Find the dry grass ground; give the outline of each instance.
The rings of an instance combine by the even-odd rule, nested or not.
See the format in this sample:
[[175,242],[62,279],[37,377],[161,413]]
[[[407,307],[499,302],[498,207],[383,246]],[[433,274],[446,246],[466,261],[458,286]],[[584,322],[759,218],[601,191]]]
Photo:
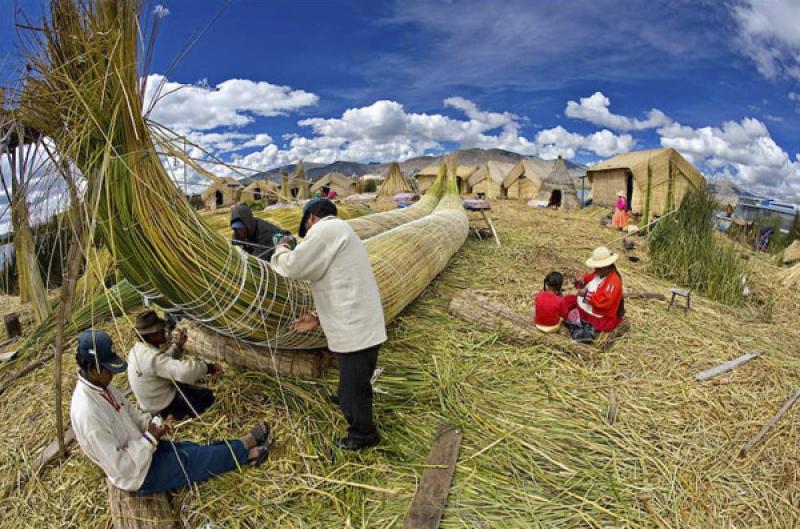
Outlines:
[[[754,268],[750,282],[762,303],[753,309],[732,309],[695,297],[692,312],[668,311],[664,302],[631,300],[626,306],[631,329],[609,352],[589,358],[574,357],[542,347],[508,345],[498,335],[473,329],[447,314],[448,301],[459,288],[495,289],[500,300],[527,312],[546,272],[555,269],[572,274],[584,271],[581,264],[593,247],[620,237],[598,224],[603,210],[559,211],[532,210],[510,202],[498,204],[493,212],[503,245],[470,239],[435,282],[390,327],[390,339],[381,352],[376,412],[384,442],[378,449],[355,454],[330,451],[330,440],[344,429],[343,419],[325,400],[336,384],[335,371],[322,381],[290,381],[230,367],[223,378],[212,383],[220,401],[200,420],[180,425],[175,437],[200,441],[238,434],[257,418],[267,417],[275,426],[280,443],[274,457],[260,469],[235,473],[178,493],[173,499],[188,527],[399,527],[420,477],[435,427],[443,419],[461,425],[466,433],[442,527],[643,527],[787,528],[799,525],[797,410],[789,413],[753,452],[740,459],[737,453],[800,384],[800,309],[796,294],[780,290],[775,268],[757,256],[749,256]],[[20,380],[0,397],[0,471],[0,527],[108,527],[106,494],[101,472],[75,449],[67,460],[20,485],[36,454],[53,438],[52,370],[50,366]],[[620,267],[627,289],[666,293],[671,285],[648,275],[643,251],[639,264],[622,261]],[[694,373],[757,349],[765,354],[736,370],[705,383],[694,382]],[[122,318],[103,326],[114,331],[120,352],[131,346],[130,322]],[[74,384],[74,361],[66,359],[65,404]],[[616,421],[609,425],[608,414],[615,401]]]

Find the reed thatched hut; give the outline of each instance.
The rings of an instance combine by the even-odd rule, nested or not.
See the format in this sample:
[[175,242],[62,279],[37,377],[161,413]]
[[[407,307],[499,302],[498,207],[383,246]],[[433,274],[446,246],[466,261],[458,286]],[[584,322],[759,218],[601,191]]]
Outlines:
[[285,193],[289,199],[300,200],[311,198],[310,187],[310,183],[306,180],[303,160],[302,160],[297,163],[293,174],[288,183],[288,188]]
[[215,209],[229,207],[237,203],[240,199],[244,187],[239,181],[232,177],[224,177],[221,182],[215,182],[208,186],[201,196],[204,207],[210,209]]
[[573,177],[570,173],[565,161],[561,156],[559,156],[547,177],[541,181],[538,192],[534,200],[550,207],[569,208],[579,208],[579,203]]
[[[418,193],[423,193],[431,186],[438,176],[440,164],[431,164],[422,169],[413,176]],[[473,175],[480,168],[476,166],[459,165],[456,173],[459,192],[465,194],[470,192],[468,181],[469,177]]]
[[277,194],[279,190],[278,185],[271,181],[265,179],[254,181],[245,187],[241,193],[240,201],[247,202],[255,202],[257,201],[271,203],[277,200]]
[[515,164],[500,162],[492,160],[483,165],[474,173],[468,178],[468,186],[473,194],[483,193],[487,199],[492,200],[498,199],[504,197],[503,188],[503,182],[506,176],[513,168]]
[[505,175],[502,185],[502,196],[511,199],[518,199],[522,201],[527,201],[536,197],[539,192],[542,181],[547,178],[552,170],[552,163],[539,159],[525,159],[520,161]]
[[311,186],[310,191],[313,196],[318,192],[327,195],[334,191],[338,197],[343,197],[348,196],[356,192],[356,182],[352,179],[341,173],[337,172],[332,172],[325,175]]
[[379,188],[376,195],[380,198],[390,198],[396,194],[401,193],[407,193],[413,190],[402,173],[399,164],[396,162],[392,162],[384,179],[383,183]]
[[[614,207],[618,192],[624,192],[631,210],[635,213],[644,213],[646,209],[647,216],[661,215],[677,206],[688,190],[705,187],[705,177],[674,148],[662,148],[622,154],[591,167],[587,172],[587,179],[592,189],[593,204],[609,207]],[[648,177],[648,167],[650,167],[650,177]]]

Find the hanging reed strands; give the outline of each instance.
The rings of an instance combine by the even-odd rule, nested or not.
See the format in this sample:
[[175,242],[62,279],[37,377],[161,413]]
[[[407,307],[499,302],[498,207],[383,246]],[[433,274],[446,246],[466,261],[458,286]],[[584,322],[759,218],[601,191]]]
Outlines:
[[[314,310],[307,284],[287,280],[274,273],[266,263],[236,250],[190,208],[162,166],[142,114],[145,77],[137,65],[137,37],[148,33],[139,23],[140,2],[133,0],[84,4],[73,0],[54,0],[51,4],[51,16],[43,31],[42,49],[30,59],[37,77],[30,82],[26,107],[29,120],[54,138],[66,158],[71,159],[87,179],[90,190],[100,187],[96,213],[98,229],[116,259],[118,269],[146,298],[224,334],[255,343],[267,343],[285,348],[318,348],[326,344],[321,333],[296,334],[289,328],[296,317]],[[386,316],[391,319],[435,277],[465,240],[467,223],[451,174],[445,197],[431,215],[398,227],[366,243],[381,290]],[[422,210],[433,198],[414,210]]]

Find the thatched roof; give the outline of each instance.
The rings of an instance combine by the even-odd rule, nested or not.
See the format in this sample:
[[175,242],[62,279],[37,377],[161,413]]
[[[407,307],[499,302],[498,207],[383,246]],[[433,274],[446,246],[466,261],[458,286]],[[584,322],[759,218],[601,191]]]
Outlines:
[[377,195],[380,197],[389,197],[399,193],[412,191],[411,187],[408,183],[403,175],[397,162],[393,162],[390,166],[383,183],[378,190]]
[[243,185],[239,181],[232,177],[229,176],[221,178],[222,182],[215,182],[210,185],[202,192],[201,197],[203,201],[207,200],[208,198],[212,196],[214,192],[223,188],[242,189]]
[[[456,176],[463,179],[468,178],[475,172],[480,169],[478,165],[472,166],[459,165],[457,169]],[[424,176],[428,176],[437,177],[439,173],[440,164],[432,164],[423,168],[414,175],[415,177]]]
[[353,187],[355,183],[350,177],[338,172],[332,172],[325,175],[311,186],[311,193],[315,192],[321,189],[325,186],[335,185],[349,189]]
[[523,177],[535,182],[538,186],[551,172],[553,167],[551,163],[547,161],[539,159],[525,159],[518,162],[505,176],[502,184],[504,188],[508,188],[516,182],[519,178]]
[[278,185],[270,180],[265,179],[263,180],[258,180],[254,181],[248,185],[244,188],[244,192],[253,192],[257,189],[260,189],[261,192],[274,191],[278,191]]
[[545,181],[548,183],[556,185],[561,185],[574,186],[574,180],[570,174],[570,173],[563,158],[559,156]]
[[502,185],[505,178],[510,171],[514,168],[514,164],[491,160],[481,167],[469,177],[468,183],[470,187],[472,187],[486,179],[488,177],[497,184]]
[[696,187],[704,187],[705,179],[701,173],[677,151],[672,148],[664,148],[638,151],[622,154],[595,165],[586,172],[589,182],[604,171],[625,168],[630,170],[635,180],[642,182],[647,182],[648,163],[652,169],[653,180],[652,185],[656,186],[669,179],[669,169],[670,163],[692,184]]

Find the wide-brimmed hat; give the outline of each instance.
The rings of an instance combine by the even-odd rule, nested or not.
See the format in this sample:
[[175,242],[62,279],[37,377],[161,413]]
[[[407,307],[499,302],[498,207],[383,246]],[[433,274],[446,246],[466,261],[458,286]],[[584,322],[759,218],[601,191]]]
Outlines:
[[617,192],[617,196],[620,197],[626,197],[626,192],[621,190]]
[[166,328],[166,321],[160,318],[154,310],[148,310],[141,313],[136,319],[135,328],[138,333],[142,335],[146,335],[158,332]]
[[99,371],[103,369],[115,374],[125,371],[127,367],[127,363],[114,352],[112,340],[106,332],[99,330],[89,329],[81,333],[78,339],[78,343],[76,359],[80,365],[92,364]]
[[591,256],[585,263],[587,267],[596,269],[599,268],[603,268],[613,264],[618,260],[618,255],[612,252],[606,246],[600,246],[593,251]]

